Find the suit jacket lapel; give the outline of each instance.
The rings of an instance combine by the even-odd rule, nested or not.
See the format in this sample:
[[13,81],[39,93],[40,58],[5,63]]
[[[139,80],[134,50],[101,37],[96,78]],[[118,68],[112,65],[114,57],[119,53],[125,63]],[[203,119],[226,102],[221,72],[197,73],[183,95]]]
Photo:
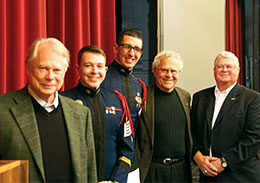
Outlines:
[[[84,131],[85,132],[86,123],[81,125],[84,125],[82,126],[77,126],[81,124],[76,122],[75,121],[80,119],[75,119],[74,115],[71,115],[76,113],[72,111],[73,109],[67,102],[62,99],[62,96],[59,97],[59,98],[62,104],[62,108],[67,128],[69,141],[71,154],[72,160],[73,169],[75,177],[75,181],[77,182],[81,182],[80,179],[80,152],[77,150],[81,148],[80,147],[81,141],[80,143],[80,138],[78,138],[78,136],[82,136],[82,138],[84,137],[82,133],[80,132]],[[77,116],[77,118],[80,118],[84,116],[82,116]],[[88,119],[84,119],[80,121],[83,121]]]
[[232,106],[232,105],[236,103],[238,99],[238,93],[239,87],[237,84],[230,92],[226,98],[220,110],[215,123],[214,125],[214,129],[221,121],[221,120],[223,117],[229,110]]
[[148,131],[150,139],[153,145],[154,141],[154,84],[152,85],[147,87],[147,100],[148,98],[146,105],[147,106],[146,111],[146,115],[147,113],[145,121]]
[[33,107],[30,96],[27,90],[27,86],[26,88],[22,89],[14,99],[14,100],[17,105],[11,108],[11,111],[13,114],[18,126],[19,126],[24,137],[28,145],[34,159],[37,165],[38,166],[43,178],[44,181],[45,179],[42,155],[40,139],[37,123]]
[[213,115],[215,103],[215,98],[214,91],[215,87],[212,87],[209,91],[206,96],[206,101],[204,105],[205,105],[206,115],[208,127],[208,129],[211,129]]
[[[179,97],[182,104],[183,108],[184,109],[187,121],[188,134],[190,142],[192,141],[191,132],[190,119],[191,121],[190,116],[190,98],[189,98],[182,93],[184,92],[180,92],[182,91],[177,87],[175,87],[175,89],[177,93],[177,94]],[[190,144],[190,150],[192,147],[191,142]]]
[[179,97],[182,104],[183,108],[185,112],[188,123],[190,122],[190,110],[188,98],[184,95],[183,94],[179,89],[177,86],[175,89]]

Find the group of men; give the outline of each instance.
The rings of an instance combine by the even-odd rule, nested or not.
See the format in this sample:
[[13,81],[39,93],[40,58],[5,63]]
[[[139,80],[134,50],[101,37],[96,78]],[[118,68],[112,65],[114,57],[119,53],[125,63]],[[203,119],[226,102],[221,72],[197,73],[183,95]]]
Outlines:
[[233,53],[225,51],[218,53],[214,63],[214,74],[216,82],[216,86],[200,91],[194,94],[190,110],[191,95],[176,85],[183,67],[183,62],[179,54],[173,51],[163,51],[157,54],[151,67],[156,81],[147,87],[141,80],[134,77],[132,73],[143,52],[143,39],[140,33],[133,29],[125,29],[120,34],[114,47],[115,59],[111,65],[106,66],[106,57],[104,51],[96,46],[85,46],[79,51],[76,69],[80,78],[76,87],[58,94],[69,64],[69,52],[61,42],[54,38],[38,39],[29,47],[26,58],[26,65],[29,84],[20,90],[0,95],[0,159],[7,160],[29,160],[29,172],[30,182],[126,182],[130,183],[145,182],[192,182],[191,160],[198,166],[200,170],[200,182],[260,182],[259,161],[257,155],[260,145],[260,95],[256,92],[238,84],[237,82],[240,69],[238,59]]

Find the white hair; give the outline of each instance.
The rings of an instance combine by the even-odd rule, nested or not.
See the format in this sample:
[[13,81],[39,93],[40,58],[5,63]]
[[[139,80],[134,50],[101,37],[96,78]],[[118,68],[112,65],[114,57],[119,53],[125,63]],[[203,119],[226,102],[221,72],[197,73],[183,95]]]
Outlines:
[[237,67],[239,67],[239,61],[237,56],[236,58],[236,55],[231,52],[227,51],[222,51],[218,53],[216,57],[214,62],[214,66],[215,66],[218,59],[221,58],[231,58],[234,62]]
[[31,44],[27,51],[26,60],[25,58],[27,66],[30,66],[32,61],[37,57],[39,48],[43,45],[47,44],[48,43],[52,43],[55,47],[55,49],[59,51],[64,57],[66,62],[67,68],[69,65],[70,59],[70,55],[69,51],[64,45],[62,42],[55,38],[38,38]]
[[155,70],[153,69],[158,68],[158,66],[160,63],[162,58],[172,58],[175,64],[178,65],[178,68],[180,72],[183,68],[183,62],[180,56],[177,52],[173,51],[162,51],[156,55],[152,64],[152,70]]

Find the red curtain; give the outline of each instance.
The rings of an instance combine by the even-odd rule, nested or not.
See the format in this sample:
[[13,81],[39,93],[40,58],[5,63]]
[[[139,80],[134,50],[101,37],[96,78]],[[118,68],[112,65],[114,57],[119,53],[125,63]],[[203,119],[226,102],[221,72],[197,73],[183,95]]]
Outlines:
[[71,52],[71,62],[70,67],[66,75],[63,89],[68,89],[73,87],[77,84],[78,77],[74,69],[77,59],[77,51],[83,46],[91,44],[99,46],[106,52],[108,64],[111,63],[114,57],[113,50],[113,45],[115,42],[116,31],[115,24],[115,1],[101,0],[0,0],[0,94],[16,90],[26,86],[27,80],[25,65],[25,55],[27,49],[33,40],[40,37],[54,37],[62,41]]
[[240,66],[240,72],[238,82],[243,85],[243,63],[244,58],[243,53],[242,29],[243,31],[242,21],[241,6],[243,1],[237,0],[226,0],[225,15],[225,46],[227,51],[231,51],[232,52],[239,58]]

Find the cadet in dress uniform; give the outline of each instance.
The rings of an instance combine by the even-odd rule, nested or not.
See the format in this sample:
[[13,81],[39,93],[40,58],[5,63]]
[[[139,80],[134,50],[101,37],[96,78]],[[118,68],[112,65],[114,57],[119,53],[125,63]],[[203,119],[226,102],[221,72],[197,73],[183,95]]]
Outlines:
[[102,49],[95,46],[86,46],[79,51],[78,58],[78,63],[77,70],[80,77],[78,84],[75,88],[63,92],[62,95],[69,97],[82,104],[89,107],[91,109],[95,142],[96,158],[98,181],[126,182],[129,168],[131,167],[131,161],[130,159],[133,155],[134,150],[133,143],[133,127],[129,111],[125,97],[121,95],[118,91],[107,91],[99,88],[106,75],[107,67],[105,66],[106,60],[105,54]]
[[[142,106],[145,100],[145,84],[139,79],[138,79],[132,74],[134,66],[136,65],[140,58],[142,54],[142,46],[143,42],[141,34],[137,31],[133,29],[124,29],[120,34],[118,38],[117,44],[114,45],[115,59],[112,64],[108,66],[108,70],[106,78],[103,83],[101,87],[107,90],[111,91],[116,90],[122,93],[126,98],[129,108],[134,127],[135,133],[139,126],[139,116],[141,112]],[[131,179],[127,182],[133,182],[137,183],[140,182],[139,175],[138,167],[137,162],[137,157],[135,153],[131,160],[133,165],[130,171],[129,178]],[[134,146],[135,144],[135,135],[134,137]]]

